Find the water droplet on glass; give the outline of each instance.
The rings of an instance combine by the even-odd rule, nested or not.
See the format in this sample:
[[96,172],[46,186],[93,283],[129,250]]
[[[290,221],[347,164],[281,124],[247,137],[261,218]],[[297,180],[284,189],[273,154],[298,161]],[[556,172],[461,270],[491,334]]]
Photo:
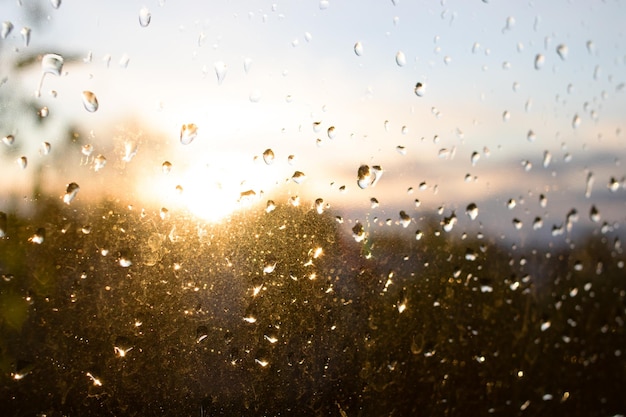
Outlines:
[[559,56],[562,60],[565,60],[567,58],[568,52],[568,48],[565,44],[561,44],[557,46],[556,51]]
[[275,210],[276,209],[276,205],[274,201],[272,200],[268,200],[266,206],[266,210],[265,208],[266,213],[269,213]]
[[254,103],[258,103],[261,99],[262,98],[262,94],[260,90],[256,89],[254,89],[254,90],[250,92],[249,97],[250,102]]
[[361,42],[356,42],[354,46],[354,51],[357,56],[362,56],[363,52],[363,46]]
[[512,221],[513,224],[516,230],[520,230],[523,226],[523,222],[520,220],[516,218],[515,217]]
[[263,159],[266,164],[269,165],[273,164],[275,159],[275,155],[273,151],[274,150],[267,148],[263,153]]
[[504,122],[508,122],[510,119],[510,113],[508,110],[503,112],[502,118]]
[[575,114],[572,120],[572,127],[575,129],[579,127],[581,123],[581,119],[578,114]]
[[105,157],[101,154],[100,154],[94,158],[93,163],[94,171],[98,172],[99,170],[103,169],[106,164],[107,161]]
[[130,59],[129,55],[125,53],[126,54],[123,54],[118,63],[119,67],[125,69],[128,67]]
[[172,164],[168,161],[166,161],[162,163],[162,173],[164,174],[168,174],[170,173],[172,168]]
[[551,153],[550,152],[546,150],[545,152],[544,150],[543,167],[546,168],[550,165],[552,157]]
[[425,90],[425,86],[423,83],[419,82],[417,82],[414,89],[414,93],[419,97],[423,97]]
[[226,64],[222,61],[219,61],[214,64],[214,66],[217,78],[218,84],[221,84],[226,76],[227,68]]
[[5,39],[6,39],[13,29],[13,24],[9,21],[4,21],[1,26],[0,33],[0,38]]
[[120,256],[118,260],[118,264],[122,267],[127,268],[131,266],[132,265],[132,261],[128,255],[124,254],[120,255]]
[[296,156],[294,155],[289,155],[287,159],[287,161],[290,165],[294,165],[296,162]]
[[451,232],[457,222],[457,218],[454,212],[452,212],[452,214],[448,217],[444,217],[444,218],[441,223],[442,227],[442,229],[446,232]]
[[141,26],[142,27],[146,27],[150,24],[151,20],[151,13],[148,8],[144,7],[142,7],[139,11],[139,22]]
[[530,142],[534,142],[536,139],[536,134],[531,130],[529,130],[527,134],[527,140]]
[[202,325],[197,327],[196,332],[196,343],[200,343],[206,339],[207,339],[208,335],[208,330],[207,326]]
[[184,145],[188,145],[195,139],[197,135],[198,127],[192,123],[182,125],[180,133],[180,143]]
[[542,208],[545,208],[547,206],[547,202],[548,202],[547,198],[544,194],[540,194],[539,199],[539,203]]
[[80,188],[77,183],[73,182],[67,186],[66,191],[63,197],[63,199],[64,203],[69,205],[74,199],[80,189]]
[[15,137],[12,135],[8,135],[4,137],[3,136],[2,142],[7,146],[12,146],[15,140]]
[[121,358],[125,357],[133,348],[131,341],[127,337],[123,336],[117,336],[114,342],[114,351],[115,355]]
[[325,207],[324,200],[321,198],[317,198],[315,201],[315,208],[318,214],[322,214],[324,211]]
[[40,228],[27,240],[30,242],[36,244],[42,244],[44,241],[46,232],[44,228]]
[[82,101],[85,109],[90,112],[94,112],[97,111],[99,106],[98,101],[96,96],[93,92],[89,91],[83,91],[82,94]]
[[374,186],[378,181],[383,172],[381,166],[374,166],[370,168],[368,165],[362,165],[358,168],[357,175],[357,183],[360,188],[364,189],[370,186]]
[[50,153],[51,149],[51,144],[48,142],[42,142],[40,152],[43,155],[47,155]]
[[599,212],[595,205],[592,205],[591,209],[590,210],[590,217],[591,221],[596,222],[596,223],[600,221],[601,217]]
[[137,141],[129,140],[124,143],[124,154],[122,158],[122,161],[127,162],[129,162],[134,158],[138,151],[138,145]]
[[477,218],[479,211],[477,205],[474,203],[470,203],[466,208],[466,213],[471,220],[475,220]]
[[398,51],[395,56],[396,64],[401,67],[405,65],[406,65],[406,57],[403,51]]
[[353,238],[354,238],[356,242],[362,242],[365,238],[365,232],[363,227],[362,224],[357,221],[356,225],[352,228]]
[[507,208],[511,210],[512,209],[516,207],[516,203],[517,204],[515,199],[509,199],[506,205],[507,205]]
[[8,223],[7,216],[5,212],[0,211],[0,238],[2,238],[6,237],[7,233],[7,227]]
[[26,168],[28,163],[27,158],[26,156],[22,156],[16,159],[17,166],[18,165],[21,169],[25,169]]
[[303,172],[299,171],[295,171],[291,178],[296,184],[300,184],[306,179],[306,175]]
[[30,42],[31,34],[31,29],[27,27],[23,27],[20,31],[20,33],[22,36],[25,46],[28,46]]
[[320,0],[319,5],[320,10],[324,10],[328,8],[329,6],[329,1],[327,0]]
[[543,54],[537,54],[535,57],[534,66],[536,70],[539,70],[544,66],[545,62],[545,58]]
[[336,136],[336,130],[334,126],[330,126],[327,131],[327,135],[329,139],[334,139]]
[[407,152],[405,147],[400,145],[396,147],[397,152],[402,155],[406,155]]
[[532,224],[533,230],[537,230],[542,228],[543,226],[543,219],[540,217],[536,217],[533,221],[533,226]]
[[399,220],[402,227],[406,228],[410,225],[411,221],[411,217],[404,211],[400,211],[399,216],[400,220]]
[[61,4],[61,0],[50,0],[50,2],[52,6],[54,9],[58,9],[59,8]]
[[619,190],[620,185],[619,181],[614,177],[611,177],[607,187],[611,192],[615,192]]

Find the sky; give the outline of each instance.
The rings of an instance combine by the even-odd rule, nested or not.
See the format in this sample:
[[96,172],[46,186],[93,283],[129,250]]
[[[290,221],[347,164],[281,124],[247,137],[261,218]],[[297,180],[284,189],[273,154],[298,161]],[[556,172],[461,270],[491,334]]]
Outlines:
[[[77,203],[105,195],[137,196],[137,207],[148,202],[168,208],[186,208],[206,219],[217,220],[241,207],[240,194],[252,189],[261,201],[278,188],[308,204],[319,197],[333,208],[344,209],[353,222],[364,217],[397,220],[398,210],[407,210],[418,224],[422,212],[443,207],[446,216],[454,209],[461,218],[467,204],[476,203],[482,210],[476,221],[510,229],[512,218],[523,219],[526,225],[517,233],[535,233],[530,225],[535,216],[545,217],[548,225],[561,223],[572,208],[577,208],[585,222],[592,205],[596,205],[606,222],[624,221],[624,143],[626,51],[622,22],[626,6],[621,2],[554,1],[548,2],[460,1],[317,1],[288,2],[242,1],[62,1],[57,9],[47,0],[4,2],[0,5],[0,20],[12,22],[14,28],[0,43],[2,89],[49,108],[49,115],[39,128],[17,117],[4,116],[3,135],[14,134],[19,150],[4,148],[2,175],[13,179],[0,203],[7,205],[10,196],[31,184],[39,166],[44,168],[46,186],[61,197],[68,182],[81,183]],[[40,60],[16,70],[11,64],[27,57],[56,52],[66,58],[61,76],[45,75],[40,98],[34,95],[41,77]],[[80,154],[80,146],[55,157],[54,149],[63,149],[60,137],[68,122],[86,132],[80,139],[95,148],[90,158]],[[360,165],[381,166],[384,173],[375,186],[359,189],[356,176]],[[196,124],[198,136],[186,146],[180,143],[181,125]],[[93,91],[100,104],[96,112],[87,112],[81,100],[82,91]],[[275,151],[275,162],[267,166],[260,155],[267,149]],[[53,145],[51,155],[40,155],[42,136]],[[102,153],[108,164],[96,172],[93,158]],[[10,160],[21,155],[29,158],[25,170]],[[306,174],[302,185],[290,179],[296,170]],[[125,161],[125,148],[137,146],[137,155]],[[141,9],[152,16],[148,25],[140,25]],[[20,32],[25,27],[32,29],[28,46]],[[548,208],[538,205],[540,193],[548,196]],[[173,164],[169,175],[161,172],[164,160]],[[382,202],[377,209],[369,208],[372,196]],[[223,80],[217,80],[216,66],[225,68]],[[510,198],[520,202],[516,209],[505,207]],[[589,175],[594,179],[591,195],[586,196]],[[416,83],[423,83],[423,96],[415,95]],[[5,116],[16,109],[5,103]],[[617,179],[617,189],[610,189],[611,178]]]

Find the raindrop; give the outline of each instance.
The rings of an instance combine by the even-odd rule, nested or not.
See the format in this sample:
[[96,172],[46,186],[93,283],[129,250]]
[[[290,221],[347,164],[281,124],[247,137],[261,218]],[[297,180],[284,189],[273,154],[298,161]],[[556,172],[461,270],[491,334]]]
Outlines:
[[121,255],[118,261],[118,262],[121,267],[127,268],[131,266],[132,264],[132,262],[127,256],[123,255],[122,257]]
[[354,46],[354,51],[357,56],[362,56],[363,52],[363,46],[361,42],[356,42]]
[[105,166],[107,161],[105,157],[101,154],[100,154],[95,157],[93,161],[94,171],[98,172],[100,170]]
[[364,189],[370,186],[374,186],[378,181],[383,172],[381,166],[372,166],[371,168],[367,165],[362,165],[358,168],[357,175],[357,183],[360,188]]
[[327,0],[320,0],[319,5],[320,10],[323,10],[328,9],[329,5],[329,1]]
[[396,64],[401,67],[405,65],[406,65],[406,57],[403,51],[398,51],[395,56]]
[[509,199],[507,203],[508,210],[509,209],[511,209],[515,208],[516,204],[517,204],[515,199]]
[[227,68],[226,64],[222,61],[219,61],[214,64],[214,66],[217,78],[218,84],[221,84],[226,76]]
[[477,252],[472,249],[468,248],[467,247],[465,255],[465,259],[468,261],[475,261],[478,257],[478,256]]
[[180,135],[180,143],[184,145],[188,145],[196,138],[198,129],[197,125],[192,123],[187,124],[183,124],[181,128]]
[[327,135],[329,139],[334,139],[336,136],[336,130],[334,126],[332,126],[327,129]]
[[67,186],[66,191],[63,197],[63,199],[64,203],[69,205],[74,199],[80,189],[79,185],[77,183],[73,182]]
[[49,114],[49,110],[47,106],[43,106],[38,112],[39,117],[44,118],[46,118]]
[[125,357],[133,348],[131,341],[127,337],[123,336],[117,336],[114,342],[114,351],[115,355],[121,358]]
[[579,127],[581,123],[581,119],[578,114],[575,114],[572,120],[572,127],[575,129]]
[[507,111],[504,111],[502,115],[502,118],[504,122],[508,122],[510,119],[510,113],[507,109]]
[[324,200],[321,198],[317,198],[315,201],[315,208],[318,214],[322,214],[324,211]]
[[31,29],[27,27],[23,27],[20,32],[24,41],[25,46],[28,46],[30,42],[31,34]]
[[163,175],[164,174],[168,174],[170,173],[172,168],[172,164],[168,161],[164,161],[166,162],[163,162],[161,167]]
[[415,234],[415,239],[417,240],[421,240],[423,236],[423,232],[421,230],[417,230]]
[[12,135],[8,135],[4,137],[3,136],[2,142],[7,146],[12,146],[15,140],[15,137]]
[[127,68],[130,60],[130,58],[128,54],[123,54],[118,63],[119,67],[125,69]]
[[13,29],[13,24],[9,21],[4,21],[2,24],[0,31],[0,38],[5,39],[6,39]]
[[274,201],[273,200],[269,200],[268,199],[265,210],[267,214],[275,210],[276,209],[276,205]]
[[457,222],[457,218],[454,212],[452,212],[452,214],[448,217],[444,217],[443,221],[441,222],[442,228],[445,232],[451,232],[454,227],[454,226]]
[[529,130],[527,134],[527,140],[530,142],[534,142],[536,139],[536,134],[531,130]]
[[474,167],[480,158],[480,154],[478,152],[474,151],[471,156],[471,163]]
[[544,66],[545,62],[545,58],[543,54],[537,54],[535,58],[534,65],[535,69],[538,70],[539,70]]
[[206,339],[208,338],[208,330],[207,326],[202,325],[197,327],[196,332],[196,343],[200,343]]
[[253,103],[257,103],[261,100],[262,96],[261,90],[255,89],[249,93],[249,101]]
[[263,153],[263,159],[266,164],[269,165],[273,164],[275,159],[275,155],[272,149],[268,148]]
[[294,155],[289,155],[287,159],[287,161],[290,165],[294,165],[296,162],[296,156]]
[[550,152],[546,150],[545,152],[544,150],[543,167],[546,168],[550,165],[552,157],[551,153]]
[[353,238],[354,238],[356,242],[362,242],[365,238],[365,232],[363,227],[362,224],[357,221],[356,225],[352,228]]
[[142,27],[146,27],[150,24],[151,20],[151,13],[148,8],[144,7],[142,7],[139,11],[139,22],[141,26]]
[[36,244],[42,244],[44,241],[46,232],[44,228],[40,228],[27,240],[30,242]]
[[7,233],[7,216],[5,212],[0,211],[0,238],[2,238],[6,237]]
[[533,222],[533,226],[532,224],[533,230],[537,230],[542,228],[543,226],[543,221],[541,217],[536,217]]
[[319,121],[314,121],[312,125],[313,130],[315,133],[319,133],[321,129],[321,122]]
[[406,228],[410,225],[411,221],[411,217],[404,211],[400,211],[399,215],[400,219],[400,223],[402,226],[402,227]]
[[542,208],[545,208],[547,205],[547,198],[544,194],[540,194],[539,199],[539,203]]
[[303,172],[299,171],[295,171],[291,178],[296,184],[301,184],[306,179],[306,175]]
[[414,93],[419,97],[423,97],[425,91],[425,86],[423,83],[419,82],[417,82],[414,88]]
[[611,177],[609,182],[607,186],[610,191],[612,192],[616,192],[619,188],[620,184],[618,180],[614,177]]
[[370,200],[370,206],[373,210],[374,209],[378,207],[379,207],[379,200],[378,202],[377,198],[372,197]]
[[26,168],[28,163],[27,158],[26,156],[22,156],[18,158],[17,158],[16,162],[18,166],[22,169],[24,169]]
[[42,142],[40,152],[43,155],[47,155],[50,153],[51,149],[51,144],[48,142]]
[[52,6],[54,9],[58,9],[59,8],[61,4],[61,0],[50,0],[50,2]]
[[251,67],[253,62],[251,58],[247,57],[244,60],[244,72],[247,74],[249,71]]
[[470,203],[466,208],[466,213],[471,220],[475,220],[477,218],[479,211],[479,210],[476,204],[474,203]]
[[137,142],[131,140],[124,142],[124,154],[122,158],[123,162],[130,162],[138,152],[138,146]]
[[516,230],[520,230],[523,226],[523,222],[520,220],[516,218],[515,217],[512,221],[513,224]]
[[407,152],[405,147],[400,145],[396,147],[397,152],[402,155],[406,155]]
[[85,108],[88,112],[93,112],[97,111],[99,106],[97,98],[93,92],[89,91],[83,91],[82,94],[82,98],[83,104]]
[[561,44],[557,46],[556,51],[559,56],[562,60],[565,60],[567,58],[568,52],[568,48],[565,44]]
[[590,210],[590,217],[591,221],[596,222],[596,223],[599,222],[601,217],[599,212],[595,205],[592,205],[591,209]]

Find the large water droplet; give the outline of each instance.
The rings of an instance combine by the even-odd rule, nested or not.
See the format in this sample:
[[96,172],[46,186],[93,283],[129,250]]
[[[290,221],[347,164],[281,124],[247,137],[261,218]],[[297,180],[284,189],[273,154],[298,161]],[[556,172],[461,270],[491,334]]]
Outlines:
[[356,42],[354,46],[354,51],[357,56],[362,56],[364,51],[363,50],[363,46],[361,42]]
[[225,77],[227,72],[227,68],[226,64],[222,61],[219,61],[214,64],[214,66],[217,78],[218,84],[222,83]]
[[74,199],[80,189],[79,185],[77,183],[73,182],[67,186],[66,191],[63,197],[63,199],[64,203],[69,205]]
[[197,135],[198,129],[197,125],[191,123],[182,125],[180,133],[180,143],[184,145],[188,145],[195,139]]
[[358,168],[357,175],[357,183],[360,188],[363,189],[373,186],[377,183],[381,176],[383,171],[380,166],[372,166],[371,168],[367,165],[362,165]]
[[82,101],[84,106],[86,110],[90,112],[94,112],[98,110],[99,104],[96,96],[93,92],[89,91],[83,91],[82,94]]
[[545,56],[542,54],[537,54],[535,57],[534,66],[536,70],[539,70],[544,66],[545,62]]
[[144,7],[142,7],[139,11],[139,22],[141,26],[142,27],[146,27],[150,24],[151,20],[151,13],[148,8]]
[[267,148],[263,153],[263,159],[266,164],[269,165],[273,164],[273,163],[275,159],[275,155],[273,151],[274,150]]
[[423,83],[419,82],[417,82],[414,89],[414,93],[419,97],[423,97],[425,90],[425,86]]
[[0,38],[5,39],[6,39],[9,34],[10,34],[14,27],[12,23],[9,21],[4,21],[1,26],[0,33]]
[[395,61],[396,59],[396,64],[401,67],[405,65],[406,65],[406,57],[403,51],[398,51],[396,54]]

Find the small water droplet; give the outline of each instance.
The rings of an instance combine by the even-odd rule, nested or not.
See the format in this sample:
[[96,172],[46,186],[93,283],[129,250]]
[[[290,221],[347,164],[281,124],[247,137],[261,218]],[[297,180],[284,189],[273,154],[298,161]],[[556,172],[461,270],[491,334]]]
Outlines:
[[507,110],[508,111],[504,111],[502,115],[502,118],[504,122],[508,122],[509,121],[511,116],[509,111]]
[[46,232],[44,228],[38,228],[36,232],[27,240],[30,242],[36,244],[42,244],[44,241]]
[[83,91],[82,94],[82,101],[85,109],[89,112],[94,112],[98,110],[99,104],[96,96],[93,92],[89,91]]
[[515,217],[512,221],[513,224],[516,230],[520,230],[523,226],[523,222],[520,220],[516,218]]
[[557,46],[556,51],[559,56],[562,60],[565,60],[567,58],[568,52],[568,48],[565,44],[561,44]]
[[0,38],[5,39],[6,39],[11,32],[13,30],[14,26],[11,21],[4,21],[1,26],[0,33]]
[[534,142],[536,139],[536,135],[533,130],[529,130],[527,134],[527,140],[530,142]]
[[540,217],[536,217],[533,222],[533,230],[537,230],[542,228],[543,226],[543,219]]
[[118,264],[122,267],[126,268],[130,267],[133,263],[129,256],[125,254],[121,254],[118,260]]
[[592,205],[591,209],[590,210],[590,217],[591,221],[596,222],[596,223],[600,221],[601,217],[599,212],[595,205]]
[[425,86],[423,83],[419,82],[417,82],[414,88],[414,93],[419,97],[423,97],[423,96],[425,92]]
[[273,164],[275,160],[275,155],[272,149],[268,148],[263,153],[263,159],[266,164],[269,165]]
[[552,156],[550,152],[546,150],[545,152],[544,150],[543,167],[546,168],[550,165],[552,158]]
[[106,164],[107,160],[106,159],[102,154],[100,154],[95,157],[93,161],[93,165],[94,171],[98,172],[99,170],[103,169]]
[[54,9],[58,9],[59,8],[61,4],[61,0],[50,0],[50,2],[52,6]]
[[297,159],[295,155],[289,155],[287,159],[287,162],[291,165],[293,166],[296,162],[296,158]]
[[43,155],[47,155],[50,153],[51,149],[51,144],[48,142],[42,142],[40,152]]
[[466,208],[466,213],[471,220],[475,220],[477,218],[479,211],[477,205],[474,203],[470,203]]
[[545,62],[545,56],[542,54],[537,54],[535,57],[534,66],[536,70],[539,70],[544,66]]
[[406,57],[403,51],[398,51],[395,56],[396,64],[401,67],[405,65],[406,65]]
[[478,152],[474,151],[471,156],[471,163],[474,167],[480,158],[480,154]]
[[327,0],[320,0],[319,5],[320,10],[324,10],[328,9],[329,5],[329,1]]
[[620,186],[620,183],[615,177],[611,177],[607,187],[612,192],[617,192]]
[[27,157],[26,156],[22,156],[16,159],[17,166],[18,165],[21,169],[25,169],[27,167],[28,163]]
[[64,203],[69,205],[74,199],[80,189],[79,185],[77,183],[73,182],[67,186],[66,191],[63,197],[63,199]]
[[318,214],[322,214],[324,211],[325,207],[324,200],[321,198],[317,198],[315,201],[315,208]]
[[303,172],[299,171],[295,171],[291,178],[296,184],[301,184],[306,179],[306,175]]
[[214,64],[214,66],[217,78],[218,84],[222,83],[225,77],[227,72],[227,68],[226,64],[222,61],[219,61]]
[[244,59],[244,72],[247,74],[251,68],[253,61],[251,58],[247,57],[245,58]]
[[545,208],[547,206],[547,202],[548,202],[547,198],[544,194],[540,194],[539,199],[539,203],[542,208]]
[[168,174],[170,173],[172,168],[172,164],[168,161],[164,161],[162,164],[161,169],[162,167],[162,173],[164,174]]
[[507,208],[511,210],[511,209],[515,208],[517,204],[515,199],[511,198],[513,199],[509,199],[506,205],[507,205]]
[[43,106],[38,112],[38,116],[41,118],[45,118],[48,117],[49,113],[49,110],[47,106]]
[[250,102],[254,103],[258,103],[261,99],[262,98],[262,94],[260,90],[256,89],[255,89],[250,92],[249,97]]
[[275,210],[276,209],[276,205],[274,201],[272,200],[268,200],[266,206],[266,210],[265,208],[266,213],[269,213]]
[[22,36],[24,43],[26,47],[29,46],[30,41],[31,37],[31,29],[28,27],[23,27],[20,31],[20,33]]
[[361,42],[356,42],[354,46],[354,51],[357,56],[362,56],[364,51],[363,50],[363,46]]
[[114,351],[115,355],[121,358],[125,357],[133,348],[131,341],[127,337],[123,336],[117,336],[114,342]]
[[575,129],[579,127],[581,123],[581,119],[578,114],[575,114],[572,120],[572,127]]
[[151,20],[151,13],[147,7],[142,7],[139,11],[139,22],[141,26],[142,27],[146,27],[150,24]]
[[12,146],[15,140],[15,137],[12,135],[8,135],[4,137],[3,136],[2,142],[7,146]]
[[6,237],[7,233],[8,220],[5,212],[0,211],[0,238],[2,238]]
[[184,145],[190,144],[197,136],[198,128],[195,124],[191,123],[182,125],[180,133],[180,143]]
[[400,211],[399,216],[400,220],[399,220],[402,227],[406,228],[410,225],[411,221],[411,217],[404,211]]
[[356,242],[362,242],[365,238],[366,237],[364,229],[362,224],[361,223],[357,221],[355,225],[352,229],[353,237],[354,238]]
[[449,232],[452,231],[458,220],[454,212],[453,211],[449,217],[444,217],[444,218],[441,223],[442,228],[445,232]]
[[200,343],[206,339],[208,338],[208,330],[207,326],[202,325],[197,327],[196,332],[196,343]]

